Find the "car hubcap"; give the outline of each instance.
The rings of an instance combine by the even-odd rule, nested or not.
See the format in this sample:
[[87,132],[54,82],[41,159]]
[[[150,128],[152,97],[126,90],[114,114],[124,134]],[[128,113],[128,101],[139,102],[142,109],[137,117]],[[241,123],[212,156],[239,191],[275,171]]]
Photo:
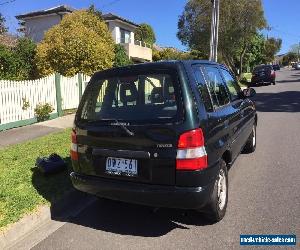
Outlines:
[[252,138],[253,147],[255,147],[256,143],[256,134],[255,127],[253,127],[253,140]]
[[221,211],[224,207],[226,202],[227,197],[227,193],[226,178],[225,173],[223,169],[221,169],[219,174],[218,185],[218,202],[219,208]]

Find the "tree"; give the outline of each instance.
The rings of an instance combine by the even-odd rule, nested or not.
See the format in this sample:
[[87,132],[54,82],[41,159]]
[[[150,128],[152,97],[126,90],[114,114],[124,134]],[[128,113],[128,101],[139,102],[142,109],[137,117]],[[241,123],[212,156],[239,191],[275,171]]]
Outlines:
[[17,65],[16,67],[16,62],[15,62],[13,53],[12,53],[11,49],[5,46],[0,44],[0,79],[12,79],[13,76],[16,71]]
[[0,13],[0,35],[6,32],[7,32],[7,27],[5,25],[5,21],[6,21],[3,15]]
[[105,23],[102,21],[94,14],[89,11],[81,10],[64,16],[60,24],[53,27],[47,31],[43,40],[37,47],[37,54],[36,58],[38,70],[41,75],[47,75],[57,71],[63,75],[70,76],[80,72],[90,75],[97,71],[106,69],[112,67],[115,56],[114,51],[114,43],[110,33]]
[[[244,58],[251,42],[252,37],[256,35],[258,30],[260,30],[266,27],[266,21],[264,17],[264,12],[262,6],[261,0],[238,0],[221,0],[220,5],[219,45],[218,50],[221,61],[224,61],[231,70],[237,74],[239,68],[241,75],[243,67]],[[212,6],[211,1],[205,0],[190,0],[187,3],[183,12],[178,21],[178,31],[177,36],[181,41],[185,45],[192,49],[199,50],[208,56],[209,52],[211,17]]]
[[287,53],[283,58],[282,63],[285,67],[286,66],[290,65],[291,62],[293,62],[297,61],[298,57],[298,54],[293,52],[291,52]]
[[265,41],[264,52],[263,50],[264,59],[264,63],[271,63],[274,59],[275,55],[279,52],[280,49],[282,44],[282,41],[279,37],[278,39],[271,37],[273,38],[269,38]]
[[88,9],[88,11],[96,16],[102,21],[103,21],[102,14],[102,12],[96,9],[95,5],[93,4],[92,3]]
[[155,34],[153,29],[149,24],[143,23],[135,31],[135,39],[146,43],[152,45],[156,42],[156,39]]
[[132,64],[132,62],[129,58],[123,46],[119,44],[116,44],[115,47],[115,56],[114,65],[112,66],[117,67],[124,66]]
[[36,77],[37,73],[35,61],[36,49],[36,45],[31,39],[27,38],[19,38],[16,47],[14,48],[14,52],[16,56],[16,58],[18,58],[19,77],[22,79],[32,79]]
[[247,50],[244,57],[244,66],[243,71],[249,72],[251,70],[256,66],[262,64],[264,60],[264,56],[263,52],[264,52],[265,39],[263,35],[257,33],[257,34],[253,36],[251,40]]
[[161,50],[160,51],[153,48],[153,61],[168,60],[182,60],[195,59],[194,56],[195,55],[192,55],[188,52],[183,52],[179,51],[174,48],[165,48]]
[[290,48],[289,52],[291,52],[295,54],[299,54],[300,50],[300,44],[293,44]]
[[22,80],[33,79],[35,76],[36,71],[34,59],[35,55],[35,50],[36,46],[30,39],[26,38],[19,38],[15,47],[8,47],[0,44],[0,79],[18,80]]

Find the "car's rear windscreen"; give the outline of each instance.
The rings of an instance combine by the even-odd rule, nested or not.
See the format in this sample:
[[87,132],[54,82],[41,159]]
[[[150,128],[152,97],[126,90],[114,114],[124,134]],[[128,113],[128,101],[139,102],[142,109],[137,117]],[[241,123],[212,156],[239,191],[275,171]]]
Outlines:
[[131,73],[123,74],[119,76],[115,75],[112,77],[93,77],[84,94],[78,111],[76,119],[82,121],[104,121],[109,120],[145,122],[159,123],[164,122],[177,121],[180,119],[179,112],[181,104],[180,103],[178,78],[172,72],[164,72],[136,74]]
[[271,71],[272,70],[272,66],[266,65],[261,65],[263,66],[258,66],[254,68],[253,72],[266,71]]

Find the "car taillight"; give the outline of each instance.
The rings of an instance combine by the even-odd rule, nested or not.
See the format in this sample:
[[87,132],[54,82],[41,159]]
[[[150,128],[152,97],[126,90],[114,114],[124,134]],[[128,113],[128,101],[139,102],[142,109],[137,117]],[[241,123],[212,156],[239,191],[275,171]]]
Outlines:
[[207,160],[207,155],[204,144],[204,138],[203,134],[202,129],[198,128],[181,134],[178,141],[178,145],[176,161],[176,170],[199,170],[207,168],[208,165]]
[[276,74],[274,70],[272,70],[271,73],[272,76],[275,76]]
[[71,148],[70,153],[71,159],[77,161],[78,159],[78,151],[77,138],[76,131],[73,129],[71,133]]

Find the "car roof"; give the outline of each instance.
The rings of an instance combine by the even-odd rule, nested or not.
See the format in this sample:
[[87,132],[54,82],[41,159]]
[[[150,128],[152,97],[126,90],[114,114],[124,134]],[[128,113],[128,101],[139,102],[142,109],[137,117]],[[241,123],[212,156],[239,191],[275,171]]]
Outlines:
[[141,70],[149,68],[149,69],[158,66],[165,68],[169,67],[173,67],[179,64],[189,65],[198,64],[206,64],[217,65],[225,67],[225,66],[215,62],[206,60],[162,60],[164,61],[151,62],[147,62],[138,64],[134,64],[120,67],[116,67],[96,72],[95,75],[106,73],[109,73],[119,71],[135,70]]
[[255,67],[254,70],[266,68],[272,68],[272,65],[259,65]]

